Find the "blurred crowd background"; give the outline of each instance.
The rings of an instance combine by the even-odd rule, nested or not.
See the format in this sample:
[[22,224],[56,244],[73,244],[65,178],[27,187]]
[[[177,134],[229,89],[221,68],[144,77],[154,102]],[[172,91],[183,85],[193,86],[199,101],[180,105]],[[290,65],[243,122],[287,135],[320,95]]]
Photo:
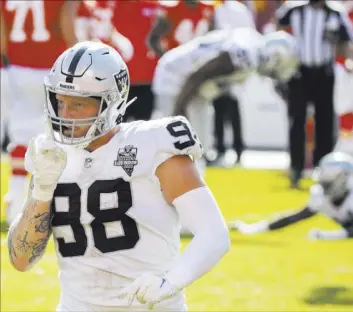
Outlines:
[[[127,110],[126,120],[137,119],[149,119],[159,115],[154,109],[154,98],[151,86],[155,67],[160,57],[167,51],[185,43],[214,29],[220,29],[242,27],[255,27],[261,33],[275,31],[279,23],[275,13],[281,6],[294,4],[301,1],[251,0],[238,1],[228,0],[152,0],[133,0],[69,1],[59,0],[19,1],[3,0],[1,4],[1,141],[4,152],[9,152],[13,176],[24,176],[23,158],[29,138],[35,133],[42,121],[42,105],[45,100],[41,81],[57,57],[69,46],[78,41],[93,40],[100,40],[116,48],[128,64],[131,82],[130,98],[137,97],[137,101]],[[241,157],[245,149],[286,151],[289,147],[289,132],[290,124],[288,116],[286,85],[276,90],[270,80],[254,75],[240,86],[235,86],[230,94],[223,95],[214,102],[213,149],[206,151],[208,164],[212,166],[229,167],[241,164]],[[335,67],[335,111],[330,113],[335,126],[335,140],[327,149],[332,149],[338,138],[350,142],[353,123],[353,98],[348,86],[352,84],[352,68],[348,68],[344,59],[337,58]],[[311,104],[305,107],[305,140],[305,168],[313,166],[311,154],[314,148],[315,126],[314,121],[315,111]],[[332,1],[353,18],[353,1]],[[310,88],[321,88],[314,80],[310,81]],[[10,188],[16,188],[16,182],[10,182]],[[298,139],[302,140],[302,135],[298,133]],[[300,171],[294,182],[300,178]]]

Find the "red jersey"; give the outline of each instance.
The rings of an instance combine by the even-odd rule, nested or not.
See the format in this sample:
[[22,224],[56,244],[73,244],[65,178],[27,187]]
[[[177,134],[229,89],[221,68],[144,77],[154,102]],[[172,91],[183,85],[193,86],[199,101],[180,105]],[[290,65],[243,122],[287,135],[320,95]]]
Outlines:
[[214,6],[201,3],[200,2],[196,5],[192,6],[185,4],[184,0],[180,0],[176,5],[172,6],[164,6],[163,10],[167,16],[167,18],[171,23],[171,29],[168,35],[164,40],[164,43],[169,50],[189,41],[195,37],[206,34],[208,32],[211,19],[214,8]]
[[12,65],[16,65],[33,68],[50,68],[58,56],[65,50],[66,46],[65,42],[61,34],[60,25],[60,15],[61,9],[65,1],[63,0],[23,1],[3,0],[1,3],[1,8],[6,26],[9,32],[8,51],[9,60]]
[[157,1],[139,0],[131,0],[129,1],[117,1],[113,17],[113,24],[119,32],[130,40],[134,48],[134,53],[132,59],[127,63],[130,74],[131,83],[136,84],[150,84],[152,81],[153,75],[158,59],[148,47],[146,41],[147,36],[150,31],[153,24],[158,13],[158,9],[159,5]]
[[77,18],[89,18],[89,32],[93,39],[98,39],[106,44],[110,44],[110,39],[112,31],[112,19],[116,6],[116,1],[112,0],[108,0],[88,1],[83,0],[78,7]]
[[77,18],[90,18],[92,17],[91,6],[88,5],[87,1],[81,0],[80,3],[77,8]]

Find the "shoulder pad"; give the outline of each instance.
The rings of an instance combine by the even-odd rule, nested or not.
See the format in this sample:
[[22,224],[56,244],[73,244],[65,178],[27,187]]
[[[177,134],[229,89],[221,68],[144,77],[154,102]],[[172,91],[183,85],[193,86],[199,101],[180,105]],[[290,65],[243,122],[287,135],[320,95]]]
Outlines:
[[176,117],[171,117],[163,118],[158,120],[152,121],[154,130],[154,135],[156,140],[157,146],[158,151],[175,155],[189,155],[193,157],[193,159],[198,159],[202,156],[203,152],[203,148],[195,132],[186,118],[182,116],[178,116]]

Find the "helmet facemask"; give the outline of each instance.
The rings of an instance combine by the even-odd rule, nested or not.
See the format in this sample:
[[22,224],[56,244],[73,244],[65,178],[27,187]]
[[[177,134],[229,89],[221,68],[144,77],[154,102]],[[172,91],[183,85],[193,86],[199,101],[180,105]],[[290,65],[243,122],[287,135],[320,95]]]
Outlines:
[[[122,121],[122,118],[125,113],[126,109],[132,102],[128,103],[127,104],[128,90],[122,93],[116,91],[112,91],[99,94],[92,94],[84,96],[81,94],[74,94],[66,92],[50,87],[46,87],[47,99],[45,113],[47,119],[51,125],[54,139],[59,144],[75,146],[81,148],[85,148],[94,140],[106,134],[118,124]],[[96,99],[99,106],[98,114],[94,117],[78,119],[62,118],[58,116],[58,102],[56,98],[56,93],[64,95],[86,97],[90,97]],[[90,126],[87,132],[84,136],[78,137],[74,135],[75,127],[81,127],[83,126]],[[71,129],[71,135],[66,135],[62,132],[67,129]]]
[[[129,74],[127,66],[118,52],[111,47],[102,43],[98,42],[87,41],[78,43],[64,52],[57,60],[45,80],[46,99],[45,114],[51,129],[55,141],[60,144],[68,145],[85,148],[94,140],[104,135],[114,128],[117,124],[121,122],[127,108],[134,100],[127,102],[130,84]],[[60,117],[61,111],[58,106],[57,95],[84,98],[94,98],[97,102],[97,110],[94,109],[90,110],[93,106],[89,106],[89,111],[82,110],[82,115],[70,111],[72,106],[65,117]],[[79,127],[87,127],[87,133],[83,128],[78,131],[74,131]],[[87,106],[95,102],[87,101]],[[70,101],[76,102],[71,99],[66,99]],[[71,102],[63,103],[66,105]],[[96,115],[91,117],[97,111]]]

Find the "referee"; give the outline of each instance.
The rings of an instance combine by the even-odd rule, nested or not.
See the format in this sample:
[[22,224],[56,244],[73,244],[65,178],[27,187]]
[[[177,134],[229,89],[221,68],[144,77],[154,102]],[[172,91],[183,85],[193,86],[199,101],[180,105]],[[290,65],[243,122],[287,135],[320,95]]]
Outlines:
[[288,83],[288,109],[290,125],[289,141],[291,164],[291,188],[297,188],[304,168],[305,156],[305,130],[307,106],[310,101],[315,107],[315,145],[313,159],[314,166],[316,166],[321,158],[332,150],[334,145],[334,106],[333,101],[334,79],[334,65],[336,54],[352,58],[353,27],[343,6],[332,1],[318,0],[308,1],[287,1],[277,10],[276,15],[278,27],[283,30],[291,31],[298,41],[298,50],[300,61],[300,68],[296,76]]

